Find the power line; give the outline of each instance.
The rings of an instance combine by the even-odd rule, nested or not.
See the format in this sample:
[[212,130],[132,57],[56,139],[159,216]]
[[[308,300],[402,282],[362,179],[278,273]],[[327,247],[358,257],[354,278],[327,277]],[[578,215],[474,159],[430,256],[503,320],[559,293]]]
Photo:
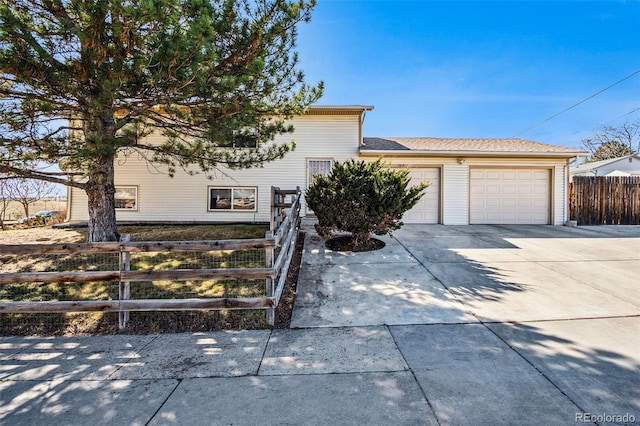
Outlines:
[[[618,116],[614,118],[609,119],[599,124],[598,127],[601,127],[607,124],[617,120],[628,115],[630,115],[637,111],[640,111],[640,107],[638,107],[624,114]],[[568,134],[568,136],[571,136],[582,132],[586,132],[588,130],[578,130]]]
[[626,113],[612,119],[606,121],[605,123],[610,123],[608,122],[614,121],[631,114],[635,112],[640,110],[640,107],[638,107]]
[[640,69],[627,76],[620,80],[597,92],[588,97],[565,109],[560,112],[555,114],[550,117],[518,133],[513,136],[514,138],[519,136],[549,121],[570,110],[582,104],[604,92],[608,90],[630,78],[640,73]]

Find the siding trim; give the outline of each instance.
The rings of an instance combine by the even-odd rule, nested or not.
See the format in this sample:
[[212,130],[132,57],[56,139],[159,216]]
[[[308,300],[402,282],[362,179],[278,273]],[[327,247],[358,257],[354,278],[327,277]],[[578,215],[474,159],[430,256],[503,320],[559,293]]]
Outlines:
[[443,169],[442,181],[443,203],[443,225],[469,225],[469,166],[464,164],[451,163],[453,164],[444,164]]

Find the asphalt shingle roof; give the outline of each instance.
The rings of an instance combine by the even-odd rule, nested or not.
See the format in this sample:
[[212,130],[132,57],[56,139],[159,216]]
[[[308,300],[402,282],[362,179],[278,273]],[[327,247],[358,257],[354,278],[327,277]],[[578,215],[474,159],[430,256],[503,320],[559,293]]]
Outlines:
[[576,149],[535,142],[517,138],[501,139],[466,139],[462,138],[402,137],[389,137],[385,138],[375,137],[364,137],[361,151],[373,150],[378,151],[450,151],[489,153],[493,152],[520,153],[581,153],[582,151]]

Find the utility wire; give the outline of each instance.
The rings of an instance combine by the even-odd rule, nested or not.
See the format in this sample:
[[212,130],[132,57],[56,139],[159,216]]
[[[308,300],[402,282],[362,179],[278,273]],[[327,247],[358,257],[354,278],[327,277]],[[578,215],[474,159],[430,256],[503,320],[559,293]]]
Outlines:
[[[624,114],[618,116],[614,118],[609,119],[599,124],[598,127],[600,127],[619,119],[628,115],[630,115],[637,111],[640,111],[640,107],[638,107]],[[577,130],[567,135],[570,136],[583,132],[586,132],[586,130]]]
[[513,136],[514,138],[519,136],[549,121],[570,110],[582,104],[604,92],[610,89],[628,79],[640,73],[640,69],[627,76],[620,80],[597,92],[590,96],[567,108],[528,128],[518,133]]
[[612,121],[617,120],[621,118],[631,114],[635,112],[640,110],[640,107],[639,107],[632,110],[627,113],[626,113],[614,118],[607,121],[604,123],[608,123]]

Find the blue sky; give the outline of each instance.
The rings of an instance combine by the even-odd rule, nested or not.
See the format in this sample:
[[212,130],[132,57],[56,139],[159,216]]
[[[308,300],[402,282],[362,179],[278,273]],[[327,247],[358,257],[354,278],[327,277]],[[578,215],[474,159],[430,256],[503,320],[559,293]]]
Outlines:
[[[376,108],[366,116],[364,136],[413,136],[493,138],[512,137],[640,69],[640,1],[494,1],[318,0],[311,23],[299,27],[298,49],[301,66],[309,83],[325,81],[325,93],[318,105],[351,104],[372,105]],[[526,139],[578,148],[581,141],[605,125],[615,125],[640,118],[640,77],[640,73],[577,107],[519,136]]]

